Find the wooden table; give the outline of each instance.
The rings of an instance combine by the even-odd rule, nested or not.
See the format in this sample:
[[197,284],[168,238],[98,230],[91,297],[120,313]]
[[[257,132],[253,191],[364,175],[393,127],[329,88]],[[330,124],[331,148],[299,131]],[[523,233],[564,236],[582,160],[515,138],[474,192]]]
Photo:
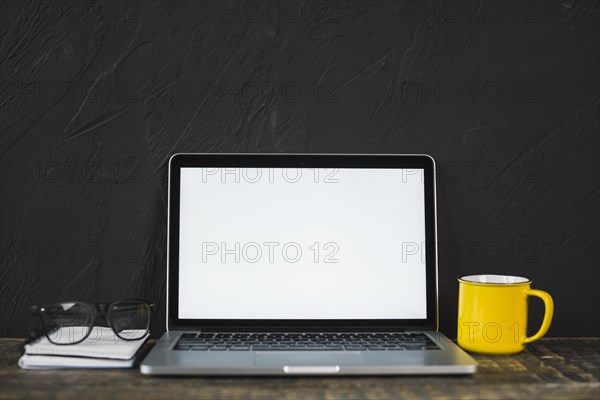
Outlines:
[[[402,398],[529,399],[556,398],[579,399],[600,399],[600,338],[548,338],[528,346],[527,351],[515,356],[475,356],[480,364],[479,372],[472,376],[428,376],[373,377],[233,378],[205,378],[187,377],[169,378],[143,376],[137,369],[123,370],[93,370],[25,371],[17,367],[19,339],[0,339],[0,399],[90,399],[94,398],[139,399],[176,399],[193,398],[226,399],[236,398],[269,399],[323,398],[334,399]],[[145,352],[151,347],[151,343],[144,347]]]

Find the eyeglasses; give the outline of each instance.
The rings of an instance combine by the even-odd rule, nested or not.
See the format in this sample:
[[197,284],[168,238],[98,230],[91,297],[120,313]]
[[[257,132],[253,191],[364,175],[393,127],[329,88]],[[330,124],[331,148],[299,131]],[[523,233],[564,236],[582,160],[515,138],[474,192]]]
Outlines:
[[155,308],[154,304],[149,304],[141,300],[125,300],[112,303],[103,303],[93,304],[81,302],[59,302],[41,306],[34,305],[30,307],[31,314],[40,316],[43,328],[43,334],[51,343],[59,345],[70,345],[80,343],[87,339],[92,331],[96,317],[102,316],[119,339],[128,341],[139,340],[148,334],[151,314]]

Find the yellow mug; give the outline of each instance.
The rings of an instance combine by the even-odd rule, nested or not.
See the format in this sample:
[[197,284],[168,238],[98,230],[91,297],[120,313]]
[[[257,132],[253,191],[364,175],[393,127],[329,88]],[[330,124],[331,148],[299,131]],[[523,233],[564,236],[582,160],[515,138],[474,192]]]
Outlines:
[[[474,352],[488,354],[513,354],[521,352],[527,344],[539,339],[547,333],[552,320],[554,307],[552,298],[547,292],[531,289],[531,280],[522,277],[498,275],[471,275],[459,278],[458,327],[457,342],[463,349]],[[527,332],[528,309],[527,300],[529,296],[535,296],[541,298],[545,305],[545,313],[540,329],[535,335],[528,337]]]

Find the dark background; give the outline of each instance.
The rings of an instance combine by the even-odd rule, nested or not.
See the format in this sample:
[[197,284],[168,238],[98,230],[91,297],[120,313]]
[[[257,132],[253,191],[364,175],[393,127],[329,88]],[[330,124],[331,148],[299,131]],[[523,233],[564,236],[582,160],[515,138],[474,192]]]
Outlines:
[[[438,161],[441,330],[455,338],[458,275],[474,273],[522,274],[555,297],[556,311],[550,335],[599,335],[599,4],[593,1],[510,2],[274,2],[165,2],[153,1],[96,2],[70,1],[62,2],[1,1],[0,5],[1,131],[1,336],[24,336],[36,323],[27,313],[27,305],[59,300],[105,301],[142,296],[160,305],[152,333],[158,335],[164,328],[167,160],[175,152],[429,153]],[[532,331],[540,323],[542,307],[532,299]]]

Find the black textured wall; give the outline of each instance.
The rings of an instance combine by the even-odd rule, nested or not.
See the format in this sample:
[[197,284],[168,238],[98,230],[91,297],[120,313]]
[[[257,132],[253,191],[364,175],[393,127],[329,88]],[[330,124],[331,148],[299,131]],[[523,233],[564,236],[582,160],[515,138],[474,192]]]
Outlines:
[[[556,316],[549,335],[599,335],[599,6],[597,1],[491,2],[362,2],[248,1],[244,2],[156,1],[65,1],[4,1],[0,2],[1,228],[1,336],[24,336],[35,322],[25,313],[29,304],[65,299],[103,301],[129,297],[147,297],[161,306],[152,333],[159,334],[164,326],[167,159],[174,152],[270,152],[429,153],[438,161],[441,322],[443,331],[454,337],[458,275],[495,272],[532,277],[535,287],[547,290],[556,298]],[[540,323],[541,306],[533,302],[532,325]]]

